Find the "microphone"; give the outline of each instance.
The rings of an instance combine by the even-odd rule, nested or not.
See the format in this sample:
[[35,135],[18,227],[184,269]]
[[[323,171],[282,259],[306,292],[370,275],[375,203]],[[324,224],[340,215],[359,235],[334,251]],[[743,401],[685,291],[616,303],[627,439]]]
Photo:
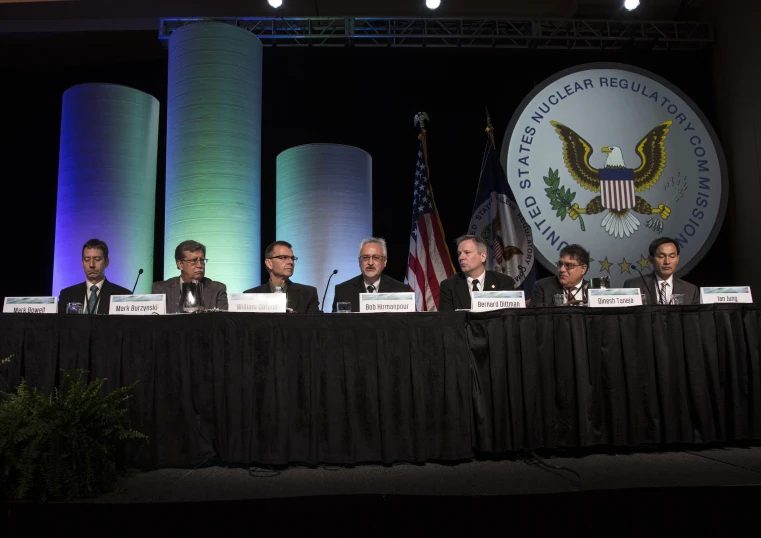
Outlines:
[[[633,264],[629,266],[633,268],[638,272],[638,273],[642,281],[643,287],[640,293],[644,293],[646,297],[647,295],[647,285],[645,280],[641,271],[636,265],[637,264]],[[659,300],[660,298],[660,292],[658,290],[659,296]],[[657,290],[657,285],[656,288]],[[661,302],[663,301],[658,301]]]
[[334,269],[331,274],[327,282],[324,294],[322,299],[322,303],[321,312],[324,313],[325,299],[329,285],[330,281],[332,278],[332,276],[338,273],[338,269]]
[[145,271],[141,268],[140,268],[134,285],[132,291],[132,293],[133,295],[136,288],[140,275]]

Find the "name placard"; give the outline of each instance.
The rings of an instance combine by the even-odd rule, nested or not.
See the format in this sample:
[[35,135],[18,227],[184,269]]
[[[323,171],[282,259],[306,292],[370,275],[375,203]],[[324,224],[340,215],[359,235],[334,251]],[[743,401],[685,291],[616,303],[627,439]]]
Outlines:
[[234,293],[228,295],[228,312],[265,313],[286,313],[287,297],[285,293]]
[[736,287],[701,287],[700,292],[701,304],[724,303],[753,303],[750,286],[738,286]]
[[57,313],[58,298],[54,296],[50,297],[6,297],[4,301],[3,312],[8,313]]
[[112,295],[110,299],[109,308],[109,315],[150,315],[157,314],[162,315],[166,314],[166,299],[165,294],[136,294],[134,295]]
[[394,293],[363,293],[359,294],[359,313],[365,313],[390,312],[415,312],[415,301],[413,292],[396,292]]
[[590,288],[588,291],[589,307],[611,307],[638,306],[642,305],[641,292],[639,288],[618,288],[596,289]]
[[512,290],[508,291],[471,291],[471,311],[477,312],[480,311],[487,311],[508,308],[526,308],[524,291],[520,290]]

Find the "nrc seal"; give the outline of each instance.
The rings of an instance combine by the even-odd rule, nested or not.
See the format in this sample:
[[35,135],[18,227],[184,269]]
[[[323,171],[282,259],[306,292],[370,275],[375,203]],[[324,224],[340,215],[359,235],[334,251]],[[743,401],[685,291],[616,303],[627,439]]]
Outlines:
[[508,127],[501,154],[508,180],[524,218],[532,228],[536,258],[552,271],[560,249],[575,242],[589,249],[591,260],[588,276],[609,276],[613,287],[622,285],[625,279],[637,274],[636,270],[649,270],[648,247],[652,240],[662,235],[674,238],[681,246],[678,277],[693,268],[713,243],[725,214],[727,195],[726,164],[717,137],[697,107],[672,84],[646,71],[622,64],[588,64],[558,73],[538,86],[519,106]]

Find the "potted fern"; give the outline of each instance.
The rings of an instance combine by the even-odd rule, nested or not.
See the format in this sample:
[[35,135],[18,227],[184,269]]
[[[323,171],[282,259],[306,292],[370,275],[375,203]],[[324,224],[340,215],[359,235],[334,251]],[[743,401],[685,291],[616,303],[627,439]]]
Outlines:
[[[127,475],[129,469],[126,453],[126,442],[147,440],[143,434],[130,428],[125,403],[134,384],[103,394],[101,390],[105,379],[96,379],[88,384],[86,370],[72,370],[63,373],[60,385],[51,395],[46,396],[22,380],[15,391],[0,392],[0,495],[7,500],[61,500],[93,496],[114,490],[118,476]],[[8,363],[10,357],[0,363]]]

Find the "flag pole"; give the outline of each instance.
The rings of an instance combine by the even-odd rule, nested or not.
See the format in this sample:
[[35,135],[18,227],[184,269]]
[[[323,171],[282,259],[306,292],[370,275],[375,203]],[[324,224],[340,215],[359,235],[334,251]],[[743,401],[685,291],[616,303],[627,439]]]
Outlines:
[[430,182],[430,173],[428,161],[427,146],[427,133],[425,127],[425,122],[430,121],[429,117],[426,112],[419,112],[415,116],[415,125],[420,125],[420,133],[418,136],[418,140],[420,140],[422,144],[424,161],[426,169],[426,174]]

